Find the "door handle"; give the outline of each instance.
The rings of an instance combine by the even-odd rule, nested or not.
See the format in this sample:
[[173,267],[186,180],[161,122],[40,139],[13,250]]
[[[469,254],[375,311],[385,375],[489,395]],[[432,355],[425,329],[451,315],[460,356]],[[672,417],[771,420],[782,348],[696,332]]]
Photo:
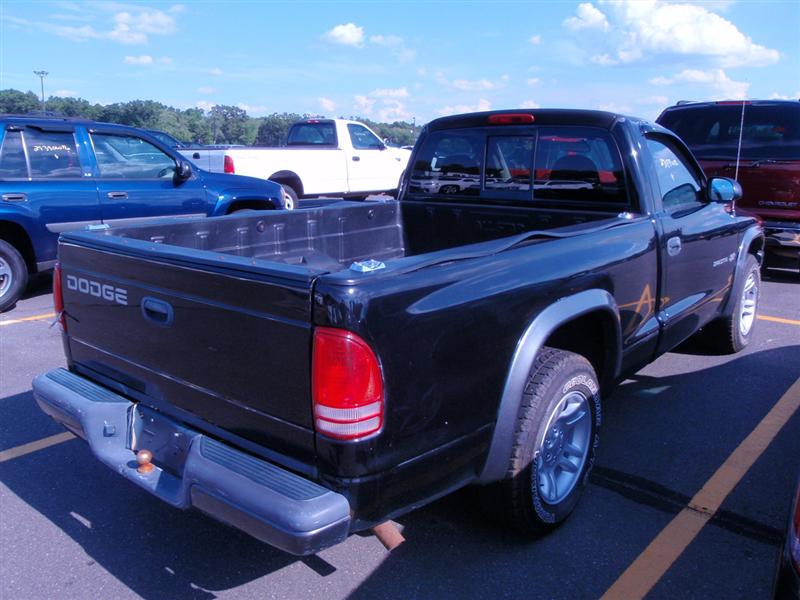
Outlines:
[[667,251],[670,256],[677,256],[681,252],[682,248],[682,243],[680,238],[676,236],[668,239],[667,244]]
[[144,318],[149,321],[158,325],[165,326],[171,326],[174,314],[172,306],[168,302],[151,297],[144,297],[141,302],[141,312]]
[[360,157],[358,156],[352,156],[352,161],[356,162],[360,161]]
[[107,193],[107,197],[110,199],[116,200],[121,199],[125,199],[129,198],[127,192],[121,191],[113,191]]
[[2,201],[14,202],[27,201],[27,196],[23,193],[6,193],[2,194]]
[[194,152],[192,156],[193,159],[200,159],[200,153],[198,152]]

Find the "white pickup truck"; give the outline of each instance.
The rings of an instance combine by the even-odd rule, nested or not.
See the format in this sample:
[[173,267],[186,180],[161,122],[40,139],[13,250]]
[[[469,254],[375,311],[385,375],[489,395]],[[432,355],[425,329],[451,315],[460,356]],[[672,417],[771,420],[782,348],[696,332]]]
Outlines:
[[294,204],[298,198],[331,195],[350,197],[365,197],[372,193],[396,191],[410,156],[410,150],[387,147],[378,136],[362,123],[339,119],[309,119],[293,124],[289,131],[286,147],[269,148],[263,147],[245,147],[177,149],[186,157],[205,170],[246,175],[272,180],[281,184],[287,195],[287,204]]

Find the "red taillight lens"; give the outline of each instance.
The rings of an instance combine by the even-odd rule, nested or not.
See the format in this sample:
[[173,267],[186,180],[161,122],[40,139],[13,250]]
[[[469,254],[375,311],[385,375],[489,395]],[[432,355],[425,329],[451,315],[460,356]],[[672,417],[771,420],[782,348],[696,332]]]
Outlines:
[[233,160],[231,156],[225,155],[223,165],[223,172],[230,174],[235,174],[235,168]]
[[64,330],[66,331],[66,322],[65,318],[63,297],[61,277],[61,268],[59,263],[57,263],[54,268],[53,277],[53,296],[54,308],[56,313],[56,317]]
[[509,113],[507,114],[498,114],[490,115],[487,120],[489,124],[501,125],[506,124],[526,124],[534,122],[534,115],[525,113]]
[[374,352],[363,340],[354,333],[338,329],[319,327],[314,332],[312,363],[312,395],[315,424],[317,432],[336,439],[352,440],[364,437],[380,430],[383,425],[384,393],[381,369]]

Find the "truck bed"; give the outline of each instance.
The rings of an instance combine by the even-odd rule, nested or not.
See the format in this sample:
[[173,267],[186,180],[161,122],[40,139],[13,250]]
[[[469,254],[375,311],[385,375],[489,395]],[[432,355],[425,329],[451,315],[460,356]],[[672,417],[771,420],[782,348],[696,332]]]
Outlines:
[[329,272],[335,272],[350,268],[354,262],[372,260],[384,262],[532,232],[546,233],[559,228],[566,235],[580,233],[588,222],[617,218],[617,214],[502,206],[481,206],[435,202],[387,202],[365,203],[343,201],[323,208],[229,217],[211,220],[185,220],[165,226],[161,224],[105,230],[104,235],[182,248],[202,253],[231,255],[254,260],[276,262]]

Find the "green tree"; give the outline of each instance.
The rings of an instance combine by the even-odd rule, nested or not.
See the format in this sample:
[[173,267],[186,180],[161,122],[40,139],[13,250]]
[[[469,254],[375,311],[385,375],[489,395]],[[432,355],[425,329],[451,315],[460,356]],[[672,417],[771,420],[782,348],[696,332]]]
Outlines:
[[225,105],[214,105],[209,113],[209,117],[214,135],[214,143],[229,144],[244,144],[246,135],[246,124],[248,117],[244,110],[235,106]]
[[307,117],[307,115],[302,115],[294,113],[275,113],[263,118],[255,139],[255,145],[260,146],[276,147],[285,145],[288,131],[292,124]]
[[41,110],[40,101],[34,93],[29,91],[25,93],[12,89],[0,90],[0,113],[19,114],[24,114],[32,111]]
[[213,134],[211,126],[203,110],[198,108],[191,108],[183,111],[183,117],[187,128],[189,132],[187,139],[189,141],[207,144],[213,143]]
[[87,100],[79,98],[61,97],[51,96],[46,103],[47,109],[59,115],[70,117],[79,117],[89,119],[95,119],[102,109],[101,105],[91,105]]

